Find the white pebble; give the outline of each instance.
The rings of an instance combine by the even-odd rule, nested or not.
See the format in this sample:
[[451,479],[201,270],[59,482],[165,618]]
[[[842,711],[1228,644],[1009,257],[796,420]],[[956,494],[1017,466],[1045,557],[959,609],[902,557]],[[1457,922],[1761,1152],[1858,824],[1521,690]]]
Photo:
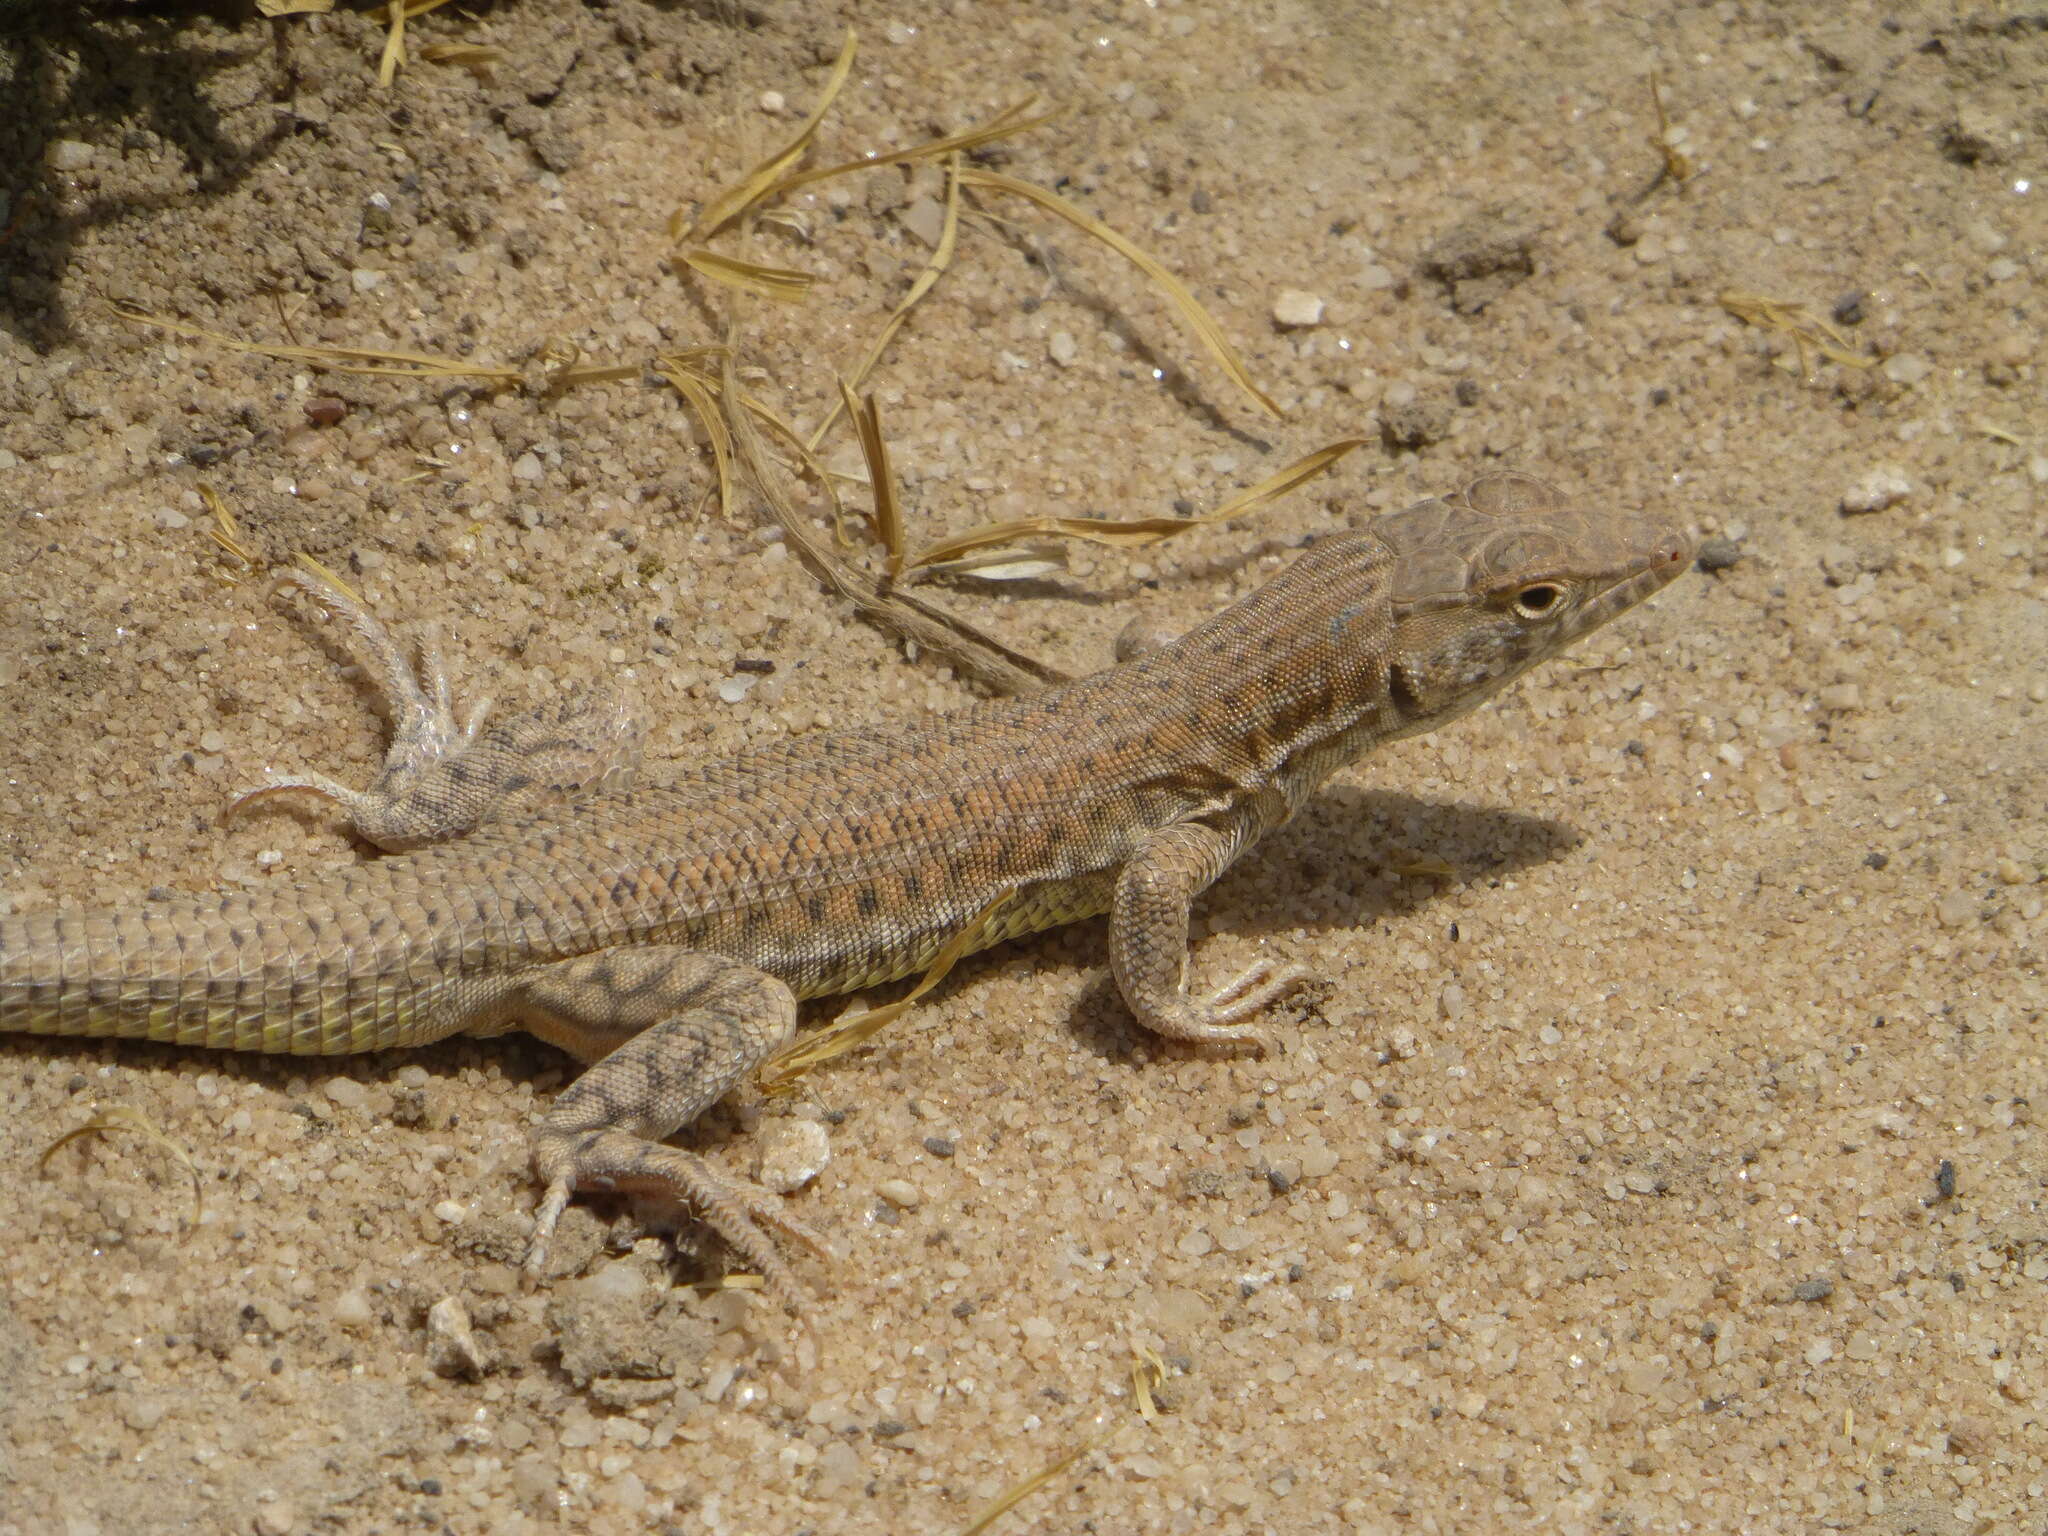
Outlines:
[[96,151],[93,145],[81,141],[60,139],[49,143],[45,150],[46,165],[52,170],[60,172],[76,172],[90,167],[94,162]]
[[1325,303],[1318,295],[1295,289],[1284,289],[1277,295],[1273,308],[1275,322],[1286,327],[1310,327],[1320,325],[1324,317]]
[[1901,353],[1887,359],[1882,368],[1887,379],[1903,386],[1911,386],[1924,380],[1932,370],[1932,364],[1924,357],[1917,354]]
[[1866,514],[1881,511],[1909,496],[1913,488],[1910,478],[1898,466],[1878,465],[1865,472],[1843,493],[1840,503],[1841,512],[1848,515]]
[[755,685],[758,677],[754,674],[742,674],[722,679],[715,688],[720,701],[730,704],[736,704],[744,700]]
[[429,1309],[426,1320],[427,1354],[430,1366],[439,1374],[446,1377],[474,1377],[482,1373],[485,1363],[482,1352],[475,1337],[467,1311],[459,1299],[451,1295],[439,1300]]
[[913,1209],[921,1203],[922,1195],[916,1185],[905,1179],[897,1178],[882,1181],[877,1187],[877,1194],[891,1205],[901,1209]]
[[783,1117],[766,1122],[757,1136],[756,1181],[775,1193],[789,1194],[809,1183],[828,1165],[830,1158],[829,1138],[824,1126],[815,1121]]
[[1073,334],[1064,330],[1059,330],[1052,333],[1048,341],[1049,354],[1054,363],[1062,367],[1070,366],[1076,361],[1078,354],[1078,346]]
[[773,115],[782,113],[786,106],[786,99],[781,92],[774,90],[764,90],[758,100],[759,108],[765,113]]
[[322,1091],[331,1102],[341,1107],[360,1108],[367,1099],[367,1090],[364,1085],[348,1078],[338,1076],[329,1079],[323,1086]]
[[343,1327],[354,1328],[366,1327],[374,1320],[368,1295],[360,1289],[351,1289],[337,1297],[333,1306],[334,1320]]

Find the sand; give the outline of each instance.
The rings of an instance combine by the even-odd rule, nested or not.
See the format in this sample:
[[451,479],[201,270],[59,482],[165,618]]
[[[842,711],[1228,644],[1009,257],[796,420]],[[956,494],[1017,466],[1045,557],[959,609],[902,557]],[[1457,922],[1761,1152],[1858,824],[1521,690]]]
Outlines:
[[[515,708],[609,676],[639,697],[660,759],[959,706],[976,692],[829,600],[751,510],[721,518],[706,443],[673,391],[643,378],[561,392],[336,375],[121,321],[110,300],[255,340],[403,348],[540,372],[539,353],[630,365],[721,337],[721,300],[668,265],[670,212],[699,206],[796,129],[852,22],[860,60],[810,163],[903,146],[1039,93],[1066,110],[992,160],[1110,221],[1187,279],[1287,414],[1259,412],[1129,265],[1021,202],[992,200],[873,378],[914,544],[1002,516],[1200,512],[1325,442],[1368,439],[1338,471],[1261,515],[1138,552],[1086,549],[1038,582],[932,585],[930,598],[1062,668],[1096,667],[1132,616],[1182,628],[1258,582],[1316,530],[1511,465],[1605,502],[1671,510],[1712,540],[1702,569],[1473,719],[1365,762],[1231,871],[1200,908],[1195,970],[1218,980],[1267,953],[1326,979],[1273,1014],[1274,1054],[1235,1059],[1146,1038],[1108,982],[1099,922],[971,959],[886,1040],[771,1103],[744,1098],[683,1138],[741,1171],[813,1122],[831,1162],[792,1204],[839,1246],[801,1332],[744,1292],[700,1290],[721,1254],[687,1230],[680,1251],[618,1206],[578,1206],[562,1241],[576,1272],[528,1296],[509,1265],[533,1202],[524,1131],[568,1068],[524,1036],[323,1062],[9,1036],[0,1051],[0,1532],[958,1532],[1010,1483],[1078,1456],[990,1529],[1122,1533],[2023,1531],[2048,1498],[2048,1233],[2042,957],[2048,852],[2048,392],[2043,391],[2047,32],[2014,7],[1645,4],[615,4],[426,16],[411,37],[502,49],[491,79],[423,61],[377,90],[378,29],[362,15],[227,24],[198,13],[14,11],[0,56],[0,398],[0,904],[11,910],[302,880],[368,855],[315,808],[218,822],[226,798],[271,770],[373,771],[380,723],[329,634],[211,540],[203,486],[232,508],[257,567],[310,551],[401,623],[439,622],[461,690]],[[739,251],[816,275],[802,306],[747,305],[745,375],[764,403],[808,427],[928,257],[937,173],[888,169],[810,188]],[[1731,313],[1729,291],[1797,304],[1838,326],[1854,367]],[[115,1105],[161,1135],[112,1134],[43,1150]]]

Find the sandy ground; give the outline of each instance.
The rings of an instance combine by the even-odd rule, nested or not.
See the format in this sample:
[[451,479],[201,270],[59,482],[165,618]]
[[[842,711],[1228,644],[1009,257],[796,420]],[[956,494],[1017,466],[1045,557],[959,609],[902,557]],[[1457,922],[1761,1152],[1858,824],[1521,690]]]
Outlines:
[[[2048,1151],[2042,1140],[2048,403],[2043,387],[2048,31],[2016,6],[1673,4],[618,4],[429,16],[413,36],[502,48],[494,79],[424,63],[377,91],[375,28],[360,16],[227,25],[195,15],[10,13],[0,128],[0,903],[13,910],[300,879],[364,856],[332,821],[274,812],[219,826],[223,800],[273,767],[368,773],[379,722],[323,632],[209,540],[202,484],[232,507],[261,563],[307,550],[356,580],[395,621],[439,620],[465,687],[512,707],[609,674],[641,699],[660,758],[960,705],[972,690],[849,617],[758,527],[707,507],[711,459],[674,394],[642,381],[547,394],[331,375],[114,319],[110,299],[253,338],[406,348],[518,367],[546,346],[631,365],[720,335],[718,303],[667,265],[667,225],[793,131],[851,22],[863,52],[813,163],[911,143],[1041,91],[1065,115],[999,151],[999,165],[1104,216],[1189,279],[1287,414],[1249,405],[1132,268],[1020,203],[993,203],[874,379],[916,539],[1013,514],[1198,511],[1336,437],[1370,439],[1339,473],[1260,517],[1135,554],[1085,551],[1045,582],[932,589],[934,599],[1069,669],[1098,665],[1132,614],[1182,626],[1257,582],[1346,497],[1390,508],[1510,464],[1609,502],[1674,509],[1715,540],[1712,564],[1476,718],[1368,761],[1229,874],[1203,906],[1197,969],[1221,978],[1262,951],[1310,964],[1329,986],[1276,1012],[1271,1057],[1229,1060],[1145,1038],[1114,996],[1094,923],[970,961],[884,1045],[820,1073],[793,1102],[722,1111],[685,1139],[746,1171],[771,1119],[821,1121],[833,1161],[794,1206],[840,1245],[801,1338],[758,1302],[694,1288],[719,1257],[641,1234],[626,1211],[578,1208],[563,1243],[581,1272],[527,1297],[506,1262],[533,1199],[523,1135],[565,1064],[523,1037],[323,1063],[9,1037],[0,1052],[0,1532],[956,1532],[1012,1481],[1082,1454],[993,1529],[1119,1532],[2026,1532],[2048,1506]],[[762,399],[808,425],[925,260],[934,173],[886,170],[812,189],[747,249],[818,276],[807,305],[749,307],[744,362]],[[1717,301],[1728,290],[1807,304],[1875,367],[1810,357]],[[204,1204],[167,1146],[126,1134],[42,1150],[111,1105],[141,1113],[196,1169]],[[453,1297],[475,1325],[479,1375],[430,1347],[429,1309]],[[1656,76],[1686,179],[1658,182]],[[1322,300],[1320,325],[1281,326],[1283,289]],[[1149,1419],[1131,1387],[1141,1352],[1164,1363]]]

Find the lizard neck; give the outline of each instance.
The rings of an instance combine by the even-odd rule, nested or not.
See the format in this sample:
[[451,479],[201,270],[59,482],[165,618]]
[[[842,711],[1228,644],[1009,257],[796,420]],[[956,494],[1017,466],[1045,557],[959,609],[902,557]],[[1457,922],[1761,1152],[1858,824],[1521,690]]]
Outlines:
[[1405,725],[1388,680],[1392,622],[1388,588],[1392,552],[1370,533],[1354,532],[1323,538],[1277,578],[1157,652],[1112,672],[1131,712],[1151,714],[1157,734],[1178,744],[1181,768],[1239,807],[1251,802],[1270,807],[1256,818],[1269,825],[1285,819],[1332,773]]

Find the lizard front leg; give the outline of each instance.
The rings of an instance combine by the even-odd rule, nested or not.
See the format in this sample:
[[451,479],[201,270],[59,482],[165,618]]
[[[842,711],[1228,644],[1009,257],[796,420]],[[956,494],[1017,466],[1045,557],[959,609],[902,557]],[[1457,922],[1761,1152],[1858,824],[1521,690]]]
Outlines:
[[539,1279],[553,1230],[573,1191],[653,1192],[680,1199],[695,1210],[788,1303],[799,1290],[762,1223],[780,1228],[817,1249],[824,1245],[777,1197],[661,1140],[694,1119],[753,1071],[763,1058],[795,1031],[797,1001],[786,983],[765,972],[716,954],[660,945],[605,951],[542,967],[526,976],[503,1004],[529,1031],[594,1064],[556,1099],[534,1132],[535,1169],[546,1186],[525,1266],[529,1279]]
[[1242,846],[1242,839],[1200,823],[1171,824],[1147,837],[1121,871],[1113,894],[1110,921],[1110,959],[1119,989],[1138,1021],[1152,1031],[1176,1039],[1246,1045],[1263,1051],[1265,1042],[1256,1031],[1231,1026],[1260,1010],[1307,977],[1305,968],[1262,960],[1204,1000],[1189,996],[1186,984],[1190,911],[1193,900],[1222,873]]
[[277,589],[300,589],[345,623],[391,719],[391,738],[382,770],[367,789],[356,790],[318,773],[275,775],[229,804],[230,816],[256,801],[289,791],[315,793],[338,802],[356,833],[386,851],[400,851],[460,836],[485,822],[511,819],[555,800],[628,779],[639,758],[640,730],[619,695],[603,687],[485,726],[489,701],[480,702],[458,723],[444,666],[431,631],[422,640],[417,667],[372,612],[332,582],[296,567],[279,575]]

